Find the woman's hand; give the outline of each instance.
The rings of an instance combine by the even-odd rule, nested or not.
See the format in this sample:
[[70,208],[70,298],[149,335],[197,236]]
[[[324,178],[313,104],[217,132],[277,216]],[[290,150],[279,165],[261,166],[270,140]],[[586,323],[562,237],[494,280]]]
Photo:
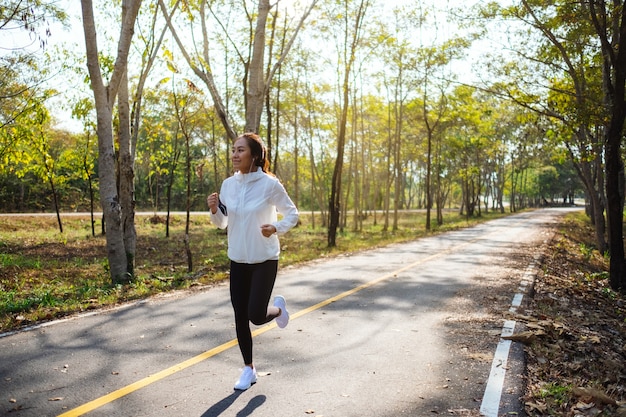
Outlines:
[[275,226],[271,224],[265,224],[261,226],[261,231],[264,237],[269,237],[277,231]]
[[216,213],[218,209],[219,199],[218,193],[211,193],[207,198],[207,202],[208,206],[212,213],[212,215]]

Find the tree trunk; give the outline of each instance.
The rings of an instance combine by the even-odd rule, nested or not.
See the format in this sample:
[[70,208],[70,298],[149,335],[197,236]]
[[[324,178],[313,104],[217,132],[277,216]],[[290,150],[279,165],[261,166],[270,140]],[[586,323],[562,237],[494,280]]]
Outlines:
[[388,105],[387,148],[385,153],[386,167],[386,178],[384,194],[384,199],[383,206],[384,216],[383,231],[386,232],[388,231],[389,223],[389,218],[391,191],[392,175],[393,171],[391,168],[392,143],[391,124],[391,104]]
[[[170,214],[171,206],[171,194],[173,186],[175,179],[175,175],[181,151],[179,149],[179,141],[178,137],[179,131],[178,127],[174,135],[173,151],[172,156],[167,185],[166,196],[166,237],[169,237]],[[176,106],[177,116],[179,118],[179,110]],[[174,95],[174,101],[176,104],[177,100],[176,95]],[[179,127],[181,124],[179,119]]]
[[260,0],[258,3],[258,12],[255,31],[253,41],[252,57],[249,66],[249,75],[247,88],[246,105],[246,116],[245,131],[258,133],[262,112],[264,107],[265,85],[264,58],[266,45],[265,44],[265,32],[267,19],[270,9],[270,0]]
[[[586,157],[581,160],[577,159],[568,145],[568,151],[578,176],[582,183],[589,201],[590,209],[588,213],[595,230],[596,244],[600,253],[604,254],[608,249],[607,243],[605,238],[606,224],[604,217],[605,206],[603,202],[604,198],[600,193],[604,184],[601,166],[600,162],[597,160],[601,158],[601,152],[594,152],[596,162],[586,160]],[[597,167],[597,173],[595,182],[592,172],[592,164]]]
[[395,109],[394,150],[394,167],[395,171],[394,176],[394,213],[392,231],[398,231],[398,222],[399,210],[403,201],[403,173],[401,161],[403,117],[404,117],[403,108],[404,104],[402,94],[402,87],[401,83],[402,79],[400,70],[399,81],[397,86],[396,84],[395,103],[394,107]]
[[442,226],[444,222],[443,217],[443,210],[444,202],[442,186],[442,174],[441,163],[442,155],[441,136],[437,134],[437,139],[435,149],[435,172],[436,180],[435,193],[436,197],[435,201],[436,205],[436,211],[437,225]]
[[332,177],[331,194],[329,202],[329,215],[328,238],[327,242],[329,247],[336,247],[336,235],[340,220],[341,198],[341,188],[345,141],[347,118],[348,102],[348,75],[346,70],[346,76],[344,82],[343,106],[341,115],[338,138],[337,139],[337,154]]
[[109,85],[105,86],[100,69],[95,22],[93,12],[93,5],[91,0],[81,0],[84,33],[86,45],[87,59],[87,66],[89,73],[96,106],[99,159],[100,192],[105,228],[107,252],[111,279],[114,284],[126,282],[131,278],[127,262],[127,251],[125,245],[122,208],[117,186],[116,168],[117,160],[113,140],[113,127],[112,120],[113,108],[120,84],[126,80],[125,76],[129,49],[133,34],[135,21],[141,4],[141,0],[124,0],[122,5],[123,9],[123,18],[118,45],[116,61]]
[[49,181],[53,197],[53,199],[55,210],[57,221],[59,228],[59,232],[63,234],[63,226],[60,214],[58,195],[54,184],[54,180],[52,174],[50,174],[49,177]]
[[345,64],[342,88],[341,114],[339,122],[339,130],[337,140],[337,154],[332,178],[331,193],[329,207],[328,247],[336,247],[336,234],[340,219],[341,193],[341,188],[343,164],[349,104],[350,77],[360,37],[360,31],[368,4],[366,0],[362,0],[359,4],[352,35],[352,38],[348,44],[349,28],[345,26],[344,43],[344,60]]
[[621,142],[624,117],[624,99],[615,101],[614,106],[620,108],[613,111],[613,115],[606,138],[606,180],[607,214],[610,255],[610,284],[612,289],[626,293],[626,266],[624,260],[623,231],[623,209],[624,185],[623,181],[624,167],[621,158]]
[[[432,198],[431,182],[432,162],[432,129],[430,129],[430,125],[426,121],[427,131],[427,152],[425,188],[426,208],[426,218],[425,229],[430,231],[431,227],[431,220]],[[427,121],[427,116],[425,113],[424,118]],[[424,104],[424,109],[426,106]]]
[[112,114],[108,111],[98,115],[97,132],[99,139],[99,178],[101,203],[105,225],[106,244],[111,278],[114,284],[126,282],[130,278],[127,273],[127,262],[122,225],[122,212],[117,190],[116,179],[116,156],[112,140],[113,136],[112,119]]
[[190,145],[191,139],[189,134],[184,130],[185,136],[186,168],[186,210],[185,233],[184,241],[185,245],[185,250],[187,258],[187,272],[190,273],[193,271],[193,258],[191,249],[189,232],[190,228],[190,217],[192,193],[192,183],[191,185],[192,177],[191,173],[192,171]]
[[119,192],[122,213],[122,227],[127,266],[127,273],[130,278],[134,277],[134,273],[136,246],[136,231],[134,222],[135,210],[134,187],[134,155],[131,137],[130,122],[130,113],[127,77],[125,73],[119,89],[118,100],[119,140]]
[[90,206],[90,216],[92,237],[95,237],[95,231],[94,208],[94,195],[92,175],[88,162],[89,149],[91,133],[87,133],[87,139],[85,147],[85,153],[83,159],[83,168],[85,176],[88,185]]

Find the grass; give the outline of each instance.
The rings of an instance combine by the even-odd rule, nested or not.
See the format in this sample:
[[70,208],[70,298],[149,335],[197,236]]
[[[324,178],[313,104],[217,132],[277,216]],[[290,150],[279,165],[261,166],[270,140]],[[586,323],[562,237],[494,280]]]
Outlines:
[[[59,233],[55,217],[30,216],[6,217],[0,224],[0,333],[39,322],[94,309],[145,298],[168,291],[200,289],[228,278],[228,267],[226,234],[210,224],[208,216],[201,214],[191,214],[190,234],[194,271],[188,272],[184,244],[185,216],[172,216],[170,220],[170,238],[165,237],[164,217],[138,215],[135,220],[138,237],[137,242],[135,279],[129,285],[113,285],[109,278],[104,236],[92,237],[89,217],[63,216],[64,234]],[[416,239],[427,235],[465,227],[503,216],[498,213],[490,212],[478,218],[467,219],[456,211],[446,211],[443,226],[425,231],[425,212],[400,212],[397,231],[391,231],[391,218],[388,232],[384,230],[382,214],[368,215],[359,231],[351,231],[352,219],[348,216],[348,227],[338,231],[336,248],[327,248],[327,228],[322,226],[322,218],[316,214],[314,229],[312,214],[302,214],[300,225],[281,238],[281,267],[312,260]],[[99,220],[95,230],[100,229]]]

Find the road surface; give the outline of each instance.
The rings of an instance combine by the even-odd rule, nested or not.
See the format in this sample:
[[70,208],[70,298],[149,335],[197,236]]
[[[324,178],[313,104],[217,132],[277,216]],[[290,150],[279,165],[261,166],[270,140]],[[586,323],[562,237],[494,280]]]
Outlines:
[[[17,416],[180,416],[363,417],[455,415],[478,416],[490,375],[499,368],[494,357],[511,303],[544,243],[552,236],[551,226],[564,209],[547,209],[515,215],[450,233],[280,270],[274,293],[284,294],[293,319],[285,330],[272,324],[255,328],[255,364],[259,374],[258,382],[244,393],[232,390],[243,363],[236,343],[227,285],[222,284],[201,292],[172,294],[106,311],[92,313],[21,332],[0,337],[0,415]],[[513,363],[509,366],[500,407],[522,411],[517,401],[521,379]]]

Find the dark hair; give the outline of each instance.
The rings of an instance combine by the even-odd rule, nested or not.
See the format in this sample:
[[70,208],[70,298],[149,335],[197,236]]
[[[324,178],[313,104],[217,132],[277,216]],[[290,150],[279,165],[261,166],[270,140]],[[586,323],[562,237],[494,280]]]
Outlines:
[[269,173],[269,162],[267,158],[267,151],[260,138],[257,134],[251,132],[247,132],[242,134],[235,139],[235,141],[239,139],[245,139],[250,149],[253,160],[255,166],[260,167],[263,172]]

